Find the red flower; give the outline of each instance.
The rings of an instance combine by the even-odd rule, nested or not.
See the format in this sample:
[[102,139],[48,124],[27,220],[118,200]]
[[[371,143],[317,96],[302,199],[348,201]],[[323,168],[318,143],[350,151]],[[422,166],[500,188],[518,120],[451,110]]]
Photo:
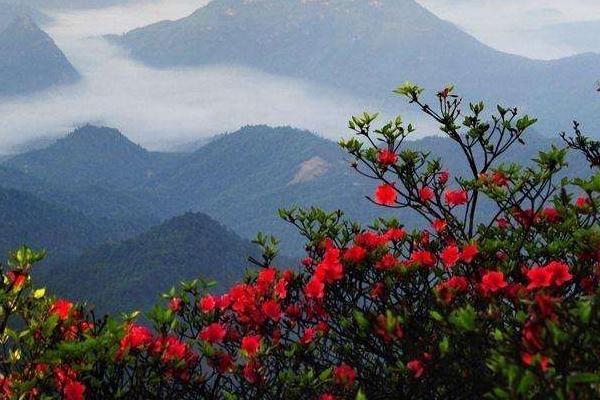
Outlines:
[[300,343],[304,345],[311,343],[313,341],[316,334],[316,329],[311,327],[307,328],[306,328],[301,338],[300,339]]
[[392,151],[387,149],[380,149],[378,153],[378,162],[384,165],[392,165],[396,163],[398,158],[396,154]]
[[375,194],[375,199],[378,204],[384,205],[391,206],[395,204],[397,197],[397,193],[393,185],[389,184],[382,184],[376,189]]
[[447,182],[449,178],[449,174],[447,171],[443,171],[439,173],[438,177],[438,181],[441,185],[445,185]]
[[333,373],[333,380],[336,385],[341,386],[347,388],[351,387],[354,383],[356,376],[355,370],[351,367],[345,364],[341,364],[341,365],[334,368]]
[[217,343],[221,343],[224,339],[227,333],[226,329],[222,324],[218,323],[212,323],[203,329],[200,334],[200,339],[204,341],[208,342],[212,344]]
[[10,378],[4,376],[0,374],[0,398],[5,399],[10,399],[13,395],[12,387],[13,383]]
[[343,266],[340,261],[340,250],[334,247],[331,241],[328,240],[326,244],[326,251],[324,256],[322,262],[317,265],[315,272],[315,276],[326,283],[331,283],[342,279],[344,271]]
[[507,229],[509,226],[509,221],[505,218],[499,218],[496,222],[498,228],[503,229]]
[[355,236],[355,243],[360,246],[366,247],[368,249],[373,249],[377,247],[385,245],[390,239],[384,235],[379,235],[371,231],[367,231]]
[[258,274],[257,280],[256,282],[257,286],[263,293],[269,290],[269,289],[274,283],[277,276],[277,270],[271,267],[266,268],[262,268]]
[[211,295],[206,295],[200,299],[199,304],[200,310],[205,313],[206,313],[210,312],[214,310],[217,304],[217,302],[215,298]]
[[142,347],[150,344],[153,340],[153,335],[151,331],[147,328],[143,326],[135,324],[130,324],[127,329],[126,334],[121,340],[120,343],[120,347],[121,351],[125,351],[129,349],[138,349]]
[[558,286],[562,286],[565,282],[569,281],[574,277],[570,274],[568,265],[560,262],[553,261],[548,264],[544,267],[552,274],[552,281],[554,285]]
[[450,207],[454,206],[466,204],[468,201],[468,195],[466,191],[459,189],[461,190],[449,190],[444,193],[444,197],[446,202]]
[[338,400],[339,398],[333,395],[329,394],[325,393],[327,394],[322,394],[319,398],[319,400]]
[[554,308],[555,300],[550,296],[542,294],[537,294],[535,298],[535,302],[538,307],[540,311],[540,315],[544,318],[550,318],[554,316]]
[[504,173],[500,171],[497,171],[492,174],[492,180],[495,185],[502,186],[506,186],[508,183],[508,179]]
[[181,309],[182,301],[182,299],[177,297],[175,297],[171,299],[168,304],[168,308],[172,311],[176,313],[177,312]]
[[430,267],[434,266],[436,261],[434,257],[431,252],[423,250],[424,251],[414,251],[412,252],[410,262],[418,264],[422,266]]
[[527,273],[527,278],[529,279],[529,283],[526,289],[530,290],[539,288],[548,287],[552,284],[552,272],[545,268],[536,268],[530,269]]
[[441,252],[440,257],[443,263],[446,268],[450,268],[458,262],[460,258],[460,253],[458,247],[455,245],[449,245]]
[[447,223],[445,220],[441,219],[437,219],[432,222],[432,227],[433,227],[435,231],[440,232],[446,228],[447,227]]
[[404,229],[400,228],[391,228],[383,235],[386,239],[390,241],[397,242],[403,240],[406,236],[406,232]]
[[542,332],[542,329],[539,324],[535,323],[530,320],[525,325],[523,329],[523,333],[522,338],[525,344],[539,350],[543,347],[540,336]]
[[432,189],[428,187],[424,187],[420,189],[419,194],[420,200],[425,203],[430,201],[434,199],[435,195]]
[[560,286],[569,281],[574,277],[570,274],[568,265],[560,262],[553,261],[543,267],[534,268],[527,271],[527,276],[530,282],[526,289],[530,290],[540,288],[548,287],[552,285]]
[[556,208],[552,207],[547,207],[543,209],[541,214],[544,219],[550,223],[555,223],[560,221],[560,216]]
[[507,283],[503,273],[498,271],[490,271],[485,274],[482,278],[481,285],[483,292],[490,292],[494,293],[506,287]]
[[69,316],[70,311],[73,307],[73,303],[63,299],[57,299],[53,304],[48,311],[50,315],[57,315],[60,320],[66,320]]
[[18,288],[22,286],[25,282],[28,276],[28,274],[22,272],[16,271],[7,271],[6,275],[8,279],[13,285],[14,288]]
[[393,268],[398,264],[398,261],[392,254],[388,253],[383,256],[381,260],[376,263],[375,268],[381,270],[385,270]]
[[591,204],[589,197],[585,196],[581,196],[576,199],[575,206],[578,208],[585,208]]
[[163,362],[179,361],[184,360],[190,355],[188,346],[183,342],[174,336],[169,335],[165,337],[160,338],[155,341],[152,346],[155,353],[162,353],[162,358]]
[[468,282],[466,278],[461,276],[454,276],[446,281],[439,283],[435,288],[437,293],[443,301],[447,303],[451,303],[454,298],[455,294],[461,292],[465,292],[468,287]]
[[316,299],[320,299],[324,297],[324,292],[325,286],[322,280],[315,276],[309,281],[305,287],[305,293],[307,297]]
[[262,304],[261,308],[264,314],[270,319],[274,321],[278,321],[280,319],[281,315],[281,309],[279,303],[278,303],[274,300],[270,300]]
[[378,282],[374,284],[372,289],[370,293],[370,296],[374,298],[378,298],[382,295],[385,288],[385,286],[382,282]]
[[66,384],[63,390],[64,400],[84,400],[84,393],[86,388],[81,382],[73,381]]
[[276,295],[277,295],[279,299],[285,299],[287,296],[287,290],[288,282],[285,278],[281,278],[277,283],[274,288],[274,291]]
[[464,246],[461,253],[461,259],[466,263],[471,263],[474,258],[479,252],[478,247],[476,243],[472,243]]
[[251,357],[256,354],[259,350],[261,345],[261,335],[252,335],[250,336],[246,336],[242,338],[241,345],[241,350],[245,351],[247,355]]
[[548,357],[540,354],[535,355],[530,353],[523,353],[521,358],[523,362],[526,366],[530,366],[534,364],[534,361],[536,361],[536,365],[539,361],[540,369],[543,371],[547,371],[549,365],[549,361],[550,361]]
[[253,384],[258,382],[262,379],[261,378],[259,374],[259,364],[253,359],[252,358],[244,367],[243,374],[245,379],[250,383]]
[[407,369],[411,371],[413,373],[414,377],[418,379],[419,378],[423,375],[424,371],[424,367],[421,361],[417,359],[416,359],[409,361],[406,365]]
[[359,246],[353,246],[351,247],[345,251],[343,257],[348,260],[354,263],[358,264],[363,261],[367,254],[366,250],[363,247]]

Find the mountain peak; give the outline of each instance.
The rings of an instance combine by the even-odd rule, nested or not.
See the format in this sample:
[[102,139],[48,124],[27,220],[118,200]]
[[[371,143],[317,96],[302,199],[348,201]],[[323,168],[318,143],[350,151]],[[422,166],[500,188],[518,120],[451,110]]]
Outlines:
[[89,125],[85,125],[74,130],[66,136],[43,149],[35,150],[16,156],[6,162],[8,166],[28,174],[44,177],[48,181],[60,186],[65,185],[69,186],[82,184],[91,185],[98,184],[127,186],[138,180],[147,176],[149,169],[150,156],[148,151],[128,139],[116,129]]
[[135,147],[137,150],[144,151],[142,147],[132,142],[117,129],[104,126],[98,126],[87,124],[77,128],[68,134],[63,140],[67,142],[78,142],[85,143],[89,145],[107,145],[111,144],[118,145],[124,145],[130,147]]
[[27,15],[18,15],[13,20],[4,30],[0,31],[0,69],[2,73],[0,77],[0,95],[19,95],[42,90],[54,85],[72,83],[79,79],[79,74],[70,63],[51,37],[38,27],[31,17]]

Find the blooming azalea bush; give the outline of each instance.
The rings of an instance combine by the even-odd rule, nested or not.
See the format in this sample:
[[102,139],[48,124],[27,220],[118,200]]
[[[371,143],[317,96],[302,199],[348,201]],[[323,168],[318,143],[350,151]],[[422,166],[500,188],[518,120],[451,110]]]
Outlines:
[[345,220],[341,212],[295,209],[279,211],[306,239],[306,257],[297,268],[275,269],[276,240],[259,235],[256,242],[264,248],[263,260],[252,260],[258,269],[225,294],[211,294],[211,284],[200,280],[185,283],[163,295],[166,301],[149,312],[147,327],[133,313],[118,320],[97,317],[85,307],[47,297],[43,290],[32,288],[28,271],[43,256],[26,248],[17,251],[4,275],[0,299],[4,357],[0,371],[0,393],[3,398],[128,399],[278,399],[513,398],[597,398],[600,394],[599,252],[598,200],[600,173],[587,178],[565,176],[567,150],[577,150],[595,167],[599,165],[600,144],[586,139],[576,124],[574,137],[564,136],[565,148],[552,147],[527,166],[503,163],[503,155],[522,142],[534,120],[502,106],[487,121],[482,103],[470,104],[466,115],[451,86],[437,93],[435,107],[424,102],[422,89],[409,83],[396,90],[437,122],[466,160],[468,176],[456,176],[428,153],[409,150],[405,140],[415,131],[412,125],[405,126],[400,118],[374,129],[377,116],[366,113],[349,121],[356,136],[340,143],[352,158],[352,168],[377,183],[370,201],[387,208],[412,210],[424,219],[421,229],[408,229],[400,219],[380,219],[367,228]]

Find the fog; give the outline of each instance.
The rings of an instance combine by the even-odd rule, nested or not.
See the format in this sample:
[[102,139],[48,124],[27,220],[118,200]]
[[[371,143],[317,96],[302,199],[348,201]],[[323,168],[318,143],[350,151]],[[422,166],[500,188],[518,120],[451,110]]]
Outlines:
[[[600,52],[600,40],[589,40],[585,32],[567,32],[572,37],[566,38],[564,32],[554,33],[556,24],[596,21],[600,27],[600,1],[596,0],[416,0],[439,16],[452,22],[490,46],[500,50],[533,58],[546,59],[553,59],[590,51]],[[582,35],[581,39],[588,40],[578,40],[577,34]]]
[[311,130],[332,138],[339,138],[344,132],[349,116],[363,111],[365,105],[353,98],[296,80],[273,76],[248,69],[224,67],[211,67],[159,70],[148,68],[127,58],[124,52],[100,36],[111,33],[119,33],[160,20],[177,18],[187,15],[208,1],[168,0],[141,5],[72,12],[48,12],[55,20],[44,28],[54,39],[83,77],[82,81],[72,86],[64,86],[31,96],[0,101],[0,153],[8,153],[19,148],[20,144],[42,137],[61,135],[77,126],[88,122],[116,127],[133,140],[149,148],[165,148],[227,131],[233,131],[246,124],[290,125]]

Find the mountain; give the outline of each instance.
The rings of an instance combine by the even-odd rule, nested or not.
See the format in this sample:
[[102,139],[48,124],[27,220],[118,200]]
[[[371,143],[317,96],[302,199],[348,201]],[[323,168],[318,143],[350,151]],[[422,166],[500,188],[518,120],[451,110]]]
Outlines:
[[49,16],[34,8],[18,3],[11,3],[7,1],[0,1],[0,32],[6,29],[16,18],[25,16],[30,18],[37,24],[41,24],[48,23],[51,19]]
[[[253,238],[259,230],[282,238],[281,248],[285,254],[296,255],[301,252],[303,241],[294,228],[281,221],[277,213],[278,208],[296,206],[305,207],[316,206],[329,210],[342,209],[350,219],[367,223],[386,212],[364,199],[375,189],[375,183],[359,175],[348,166],[347,156],[336,143],[309,132],[288,127],[248,126],[232,133],[219,135],[193,153],[151,153],[132,143],[117,131],[106,128],[86,127],[87,134],[72,134],[46,149],[29,152],[13,158],[0,168],[0,177],[4,185],[30,192],[46,200],[77,211],[96,221],[111,221],[123,237],[130,237],[165,219],[190,211],[205,213],[245,238]],[[455,152],[455,144],[442,137],[430,137],[406,143],[411,148],[428,151],[442,158],[445,166],[455,173],[466,172],[461,157],[447,157]],[[533,134],[526,139],[529,145],[516,147],[505,159],[524,162],[533,158],[539,149],[548,148],[553,141]],[[415,227],[421,221],[412,214],[399,212],[402,223]],[[581,168],[582,163],[573,161],[573,168]],[[97,143],[111,143],[106,149]]]
[[450,23],[442,20],[412,0],[214,0],[186,18],[175,21],[165,21],[134,30],[113,39],[129,50],[132,57],[156,67],[220,64],[229,64],[253,67],[271,73],[314,81],[367,98],[383,99],[385,110],[397,111],[398,101],[388,94],[404,80],[414,81],[433,91],[452,81],[470,99],[520,106],[540,118],[540,128],[547,134],[555,133],[552,129],[567,129],[574,118],[585,122],[591,132],[600,131],[600,121],[595,117],[600,106],[600,99],[594,89],[600,67],[600,54],[586,54],[553,61],[535,60],[500,52],[488,47]]
[[600,42],[597,40],[600,35],[600,20],[595,20],[548,24],[533,32],[539,35],[545,40],[555,45],[565,46],[569,48],[578,49],[585,51],[600,53]]
[[118,189],[126,189],[142,184],[159,170],[166,168],[179,157],[175,154],[155,153],[146,150],[130,141],[116,129],[87,125],[76,129],[65,137],[45,148],[24,153],[16,156],[6,162],[6,166],[16,169],[27,175],[42,179],[56,186],[65,187],[97,186]]
[[25,94],[45,89],[55,85],[74,83],[80,76],[51,38],[34,23],[30,17],[18,17],[0,32],[0,96]]
[[49,286],[62,295],[75,299],[85,300],[93,304],[102,305],[101,311],[109,311],[139,309],[147,309],[156,302],[158,295],[183,280],[191,280],[200,277],[217,280],[219,291],[242,279],[249,264],[247,257],[251,255],[257,257],[258,249],[252,243],[241,238],[206,215],[197,213],[187,213],[165,222],[134,238],[118,243],[104,245],[86,252],[72,262],[48,272],[57,277]]
[[86,247],[99,244],[110,237],[109,228],[95,223],[81,214],[42,200],[28,193],[10,189],[0,188],[0,221],[2,221],[2,228],[0,232],[0,257],[3,261],[9,252],[24,244],[38,248],[44,248],[49,250],[48,262],[55,263],[78,254]]
[[291,227],[281,221],[277,214],[278,208],[297,206],[318,206],[330,210],[341,208],[351,217],[365,221],[372,220],[381,210],[364,200],[364,196],[372,191],[371,182],[360,178],[349,168],[344,160],[344,155],[337,144],[309,132],[287,127],[247,126],[234,133],[220,135],[181,161],[178,167],[155,176],[146,186],[146,190],[159,197],[155,200],[169,215],[185,210],[200,211],[206,213],[245,237],[254,237],[259,230],[285,239],[281,245],[290,254],[301,248],[302,240]]

